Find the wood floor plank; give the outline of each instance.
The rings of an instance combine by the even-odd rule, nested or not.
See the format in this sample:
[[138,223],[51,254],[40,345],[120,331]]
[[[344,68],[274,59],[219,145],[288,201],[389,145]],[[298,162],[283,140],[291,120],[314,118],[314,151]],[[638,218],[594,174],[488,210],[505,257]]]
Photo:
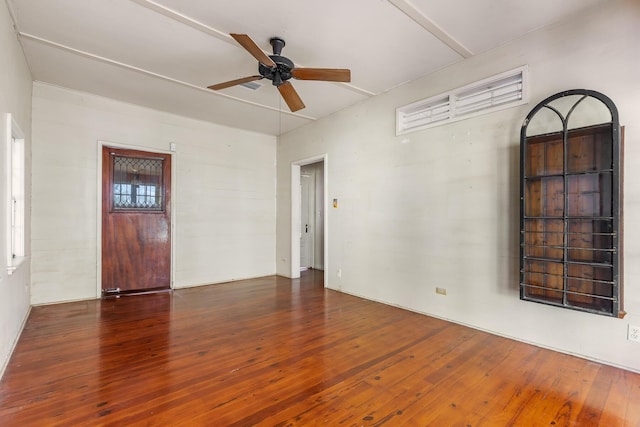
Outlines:
[[602,412],[600,421],[601,425],[623,425],[627,427],[636,426],[640,426],[640,385],[632,379],[633,374],[626,371],[608,367],[604,367],[607,375],[610,375],[611,381],[611,386],[606,397],[607,401],[603,405],[611,410]]
[[636,426],[640,424],[640,375],[532,346],[429,317],[324,289],[322,273],[311,270],[295,281],[275,276],[170,292],[38,307],[34,307],[0,385],[0,426],[52,425],[293,426],[402,426],[449,425],[477,426],[516,425],[579,425]]

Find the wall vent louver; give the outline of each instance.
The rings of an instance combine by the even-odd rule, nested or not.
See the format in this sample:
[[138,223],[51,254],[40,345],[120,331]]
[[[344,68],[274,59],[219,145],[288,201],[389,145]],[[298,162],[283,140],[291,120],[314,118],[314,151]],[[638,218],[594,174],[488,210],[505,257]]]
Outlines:
[[412,103],[396,109],[396,136],[440,125],[524,104],[528,103],[528,94],[526,88],[527,66],[523,66],[442,94]]
[[262,85],[254,81],[249,81],[251,82],[248,82],[240,84],[240,86],[242,86],[246,88],[254,91],[260,88]]

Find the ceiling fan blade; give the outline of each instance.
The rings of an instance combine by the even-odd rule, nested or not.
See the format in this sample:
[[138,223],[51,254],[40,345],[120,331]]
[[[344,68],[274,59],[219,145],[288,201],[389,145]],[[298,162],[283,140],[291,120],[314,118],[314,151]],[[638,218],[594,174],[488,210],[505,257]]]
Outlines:
[[235,34],[233,33],[229,35],[232,37],[241,45],[253,56],[261,63],[267,66],[272,67],[276,66],[275,62],[261,50],[259,46],[246,34]]
[[251,76],[233,80],[213,85],[207,87],[210,89],[215,90],[219,90],[223,89],[237,85],[253,81],[262,79],[264,77],[257,75],[259,76]]
[[349,69],[314,68],[294,68],[291,72],[294,78],[302,80],[317,80],[324,81],[347,82],[351,82],[351,73]]
[[278,90],[292,112],[305,108],[305,106],[303,102],[296,91],[291,83],[286,81],[279,86],[278,85]]

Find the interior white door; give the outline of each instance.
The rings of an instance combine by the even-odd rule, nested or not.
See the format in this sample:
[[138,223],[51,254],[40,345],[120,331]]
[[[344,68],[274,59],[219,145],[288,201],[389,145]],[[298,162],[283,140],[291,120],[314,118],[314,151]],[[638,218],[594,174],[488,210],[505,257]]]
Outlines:
[[314,199],[312,190],[313,180],[311,174],[301,174],[301,203],[300,258],[300,271],[305,270],[313,266],[313,228],[312,224],[313,218],[313,203]]

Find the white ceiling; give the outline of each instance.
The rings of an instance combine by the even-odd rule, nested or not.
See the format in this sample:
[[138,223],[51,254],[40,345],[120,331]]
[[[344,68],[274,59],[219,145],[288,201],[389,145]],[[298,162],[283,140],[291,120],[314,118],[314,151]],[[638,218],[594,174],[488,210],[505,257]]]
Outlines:
[[[34,80],[108,97],[189,117],[274,135],[290,130],[453,63],[503,44],[528,32],[560,20],[605,0],[325,0],[321,1],[251,0],[233,1],[205,0],[6,0],[13,16]],[[269,39],[274,36],[283,37],[287,44],[281,53],[303,67],[350,68],[352,73],[351,84],[291,80],[307,107],[292,114],[268,80],[261,80],[262,87],[255,91],[236,86],[217,92],[206,89],[208,85],[257,74],[257,61],[227,34],[247,33],[266,53],[271,54]]]

